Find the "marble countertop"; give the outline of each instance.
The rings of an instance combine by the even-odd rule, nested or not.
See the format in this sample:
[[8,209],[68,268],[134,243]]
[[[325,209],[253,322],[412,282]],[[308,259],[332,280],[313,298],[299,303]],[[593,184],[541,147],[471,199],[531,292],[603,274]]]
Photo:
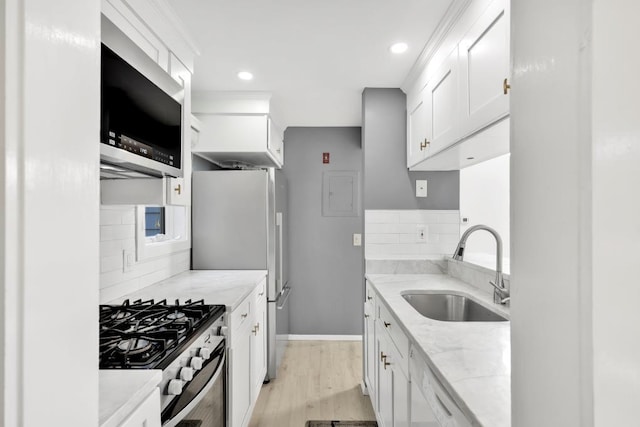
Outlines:
[[406,334],[421,352],[427,362],[461,409],[477,424],[489,427],[509,427],[511,423],[511,403],[510,386],[511,370],[510,347],[510,322],[448,322],[432,320],[419,314],[401,295],[409,291],[429,291],[444,290],[467,295],[509,319],[509,309],[492,303],[492,295],[444,274],[366,274],[367,278],[400,322]]
[[[177,299],[183,302],[189,299],[195,300],[204,299],[204,303],[225,305],[228,311],[232,311],[246,298],[267,275],[267,270],[236,271],[232,270],[191,270],[172,277],[112,301],[111,304],[118,304],[127,299],[134,300],[141,299],[145,300],[152,299],[158,300],[165,299],[171,304]],[[135,369],[121,370],[100,370],[99,387],[100,427],[117,426],[141,403],[162,380],[162,370],[139,370]]]
[[115,427],[120,425],[135,409],[139,405],[148,397],[153,390],[162,380],[162,370],[130,370],[108,369],[110,370],[99,370],[99,427]]
[[119,303],[126,299],[134,300],[141,299],[165,299],[172,305],[177,298],[182,302],[189,299],[195,300],[204,299],[205,303],[225,305],[232,312],[255,288],[267,274],[267,270],[190,270],[124,296],[111,302],[112,304]]

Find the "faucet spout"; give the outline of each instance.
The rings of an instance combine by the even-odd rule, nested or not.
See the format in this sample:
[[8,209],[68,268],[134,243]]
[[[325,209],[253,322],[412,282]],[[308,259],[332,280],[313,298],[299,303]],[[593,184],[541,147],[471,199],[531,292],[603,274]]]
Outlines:
[[496,275],[495,282],[489,282],[494,288],[494,303],[504,304],[511,299],[509,291],[504,284],[502,269],[502,240],[497,231],[494,229],[485,225],[480,224],[471,227],[464,232],[457,246],[452,258],[456,260],[463,261],[467,238],[474,232],[480,230],[484,230],[493,235],[496,241]]

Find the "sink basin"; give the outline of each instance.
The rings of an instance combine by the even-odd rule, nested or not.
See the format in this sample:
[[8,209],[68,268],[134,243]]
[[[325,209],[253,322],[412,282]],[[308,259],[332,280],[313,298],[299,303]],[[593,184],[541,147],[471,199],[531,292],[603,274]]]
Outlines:
[[423,294],[406,294],[401,296],[417,311],[422,315],[428,318],[441,321],[466,322],[483,322],[508,321],[504,317],[488,309],[469,298],[459,295],[443,293],[435,293]]

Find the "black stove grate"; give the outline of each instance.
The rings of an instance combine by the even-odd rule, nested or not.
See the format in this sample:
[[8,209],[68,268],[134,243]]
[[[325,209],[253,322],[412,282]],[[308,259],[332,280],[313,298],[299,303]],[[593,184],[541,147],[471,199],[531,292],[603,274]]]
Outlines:
[[177,301],[171,306],[165,299],[158,302],[151,300],[131,302],[127,299],[122,305],[101,305],[99,318],[100,322],[100,352],[99,365],[100,369],[119,368],[131,368],[152,369],[167,361],[173,352],[177,351],[182,344],[197,334],[199,329],[207,326],[216,320],[224,313],[225,307],[221,305],[207,305],[203,300],[193,301],[189,300],[182,304]]

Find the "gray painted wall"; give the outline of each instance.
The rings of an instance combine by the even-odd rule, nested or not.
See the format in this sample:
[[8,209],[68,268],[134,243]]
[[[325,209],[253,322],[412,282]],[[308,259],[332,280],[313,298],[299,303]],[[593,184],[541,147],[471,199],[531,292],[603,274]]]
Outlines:
[[[286,162],[283,169],[289,184],[289,207],[290,283],[293,289],[290,298],[290,333],[308,335],[358,335],[362,333],[362,305],[363,247],[353,247],[352,242],[352,233],[361,233],[363,226],[362,208],[358,217],[322,217],[322,185],[323,171],[362,171],[361,131],[359,127],[336,128],[290,128],[285,131]],[[330,164],[322,164],[322,152],[330,152]]]
[[[388,89],[366,88],[363,93],[363,131],[362,145],[364,157],[364,209],[459,209],[459,171],[427,172],[409,172],[406,165],[406,95],[399,89]],[[415,198],[415,183],[416,179],[426,179],[428,183],[428,198]]]

